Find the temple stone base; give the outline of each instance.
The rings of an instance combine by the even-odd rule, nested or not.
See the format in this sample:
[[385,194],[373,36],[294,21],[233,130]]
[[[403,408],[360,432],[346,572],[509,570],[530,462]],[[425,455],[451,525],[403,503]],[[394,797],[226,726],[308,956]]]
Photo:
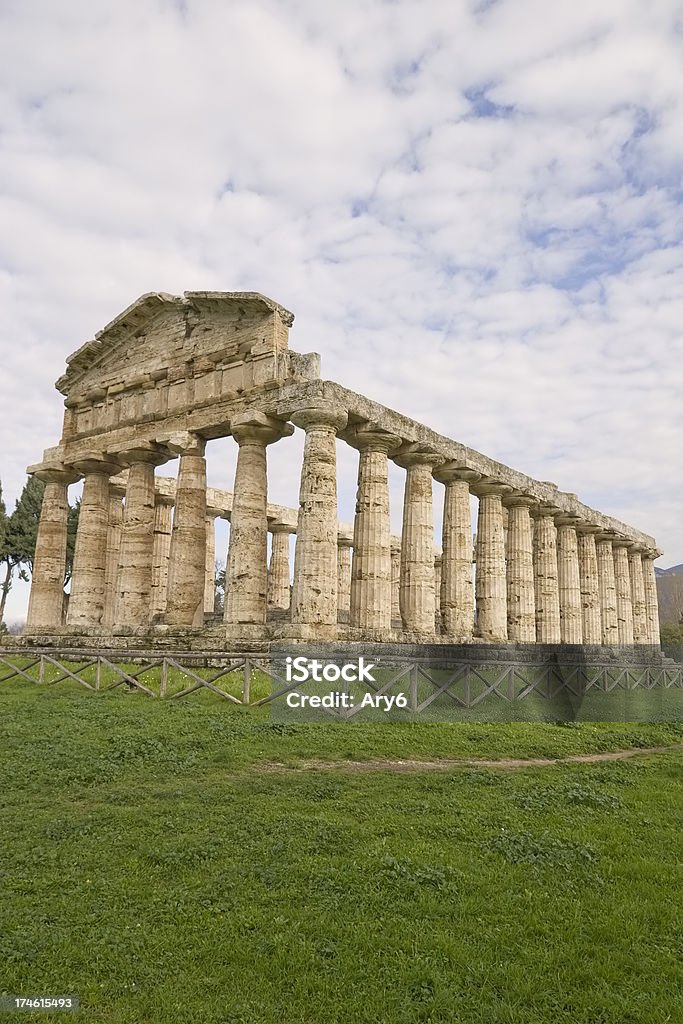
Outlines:
[[291,627],[277,630],[279,635],[263,639],[255,635],[227,638],[224,625],[204,629],[162,626],[149,630],[108,631],[71,633],[67,639],[61,631],[44,631],[30,635],[3,637],[1,650],[6,653],[28,654],[34,651],[50,651],[62,658],[90,653],[120,660],[124,654],[175,655],[181,658],[186,654],[211,655],[212,660],[248,654],[267,660],[275,649],[300,644],[303,653],[323,648],[325,657],[337,656],[352,661],[361,656],[367,658],[446,659],[453,662],[481,663],[526,662],[632,666],[673,664],[660,647],[652,645],[587,645],[484,643],[480,642],[453,644],[445,638],[416,634],[406,642],[404,632],[400,635],[387,631],[384,639],[371,642],[359,641],[357,632],[349,627],[340,630],[338,635],[326,641],[311,637],[283,635],[292,631]]

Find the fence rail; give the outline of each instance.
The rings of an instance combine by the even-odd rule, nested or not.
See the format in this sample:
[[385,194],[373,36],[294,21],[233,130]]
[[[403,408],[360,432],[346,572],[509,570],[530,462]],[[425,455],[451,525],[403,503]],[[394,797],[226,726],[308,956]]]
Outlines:
[[[45,688],[69,680],[90,691],[104,693],[119,689],[157,699],[178,700],[205,690],[231,703],[251,707],[284,703],[289,692],[305,692],[306,686],[286,681],[281,658],[238,651],[219,656],[214,652],[169,653],[160,651],[44,650],[34,649],[25,653],[0,649],[0,684],[17,678]],[[377,680],[364,686],[379,696],[401,689],[406,691],[409,710],[415,715],[449,705],[454,711],[474,709],[491,699],[511,705],[536,697],[550,704],[562,696],[574,701],[595,693],[628,693],[632,691],[670,690],[683,688],[683,666],[672,664],[591,664],[581,659],[551,663],[544,661],[486,660],[483,655],[462,660],[410,657],[381,659]],[[332,712],[333,717],[354,718],[359,708]]]
[[269,659],[239,652],[226,657],[219,657],[214,653],[169,654],[157,652],[120,651],[110,652],[78,649],[73,651],[35,650],[25,653],[0,649],[0,684],[17,677],[39,685],[48,687],[70,679],[90,691],[108,692],[122,686],[127,692],[136,691],[153,698],[180,699],[205,688],[233,704],[250,704],[251,679],[254,671],[259,671],[262,677],[269,677]]

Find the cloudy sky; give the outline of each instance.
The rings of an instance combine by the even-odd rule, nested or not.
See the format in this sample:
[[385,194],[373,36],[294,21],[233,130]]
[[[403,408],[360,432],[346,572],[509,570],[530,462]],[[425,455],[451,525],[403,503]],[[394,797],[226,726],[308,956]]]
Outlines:
[[[296,312],[291,347],[322,354],[323,374],[520,470],[578,493],[583,501],[657,536],[664,566],[683,562],[683,219],[683,5],[677,0],[479,0],[343,0],[5,0],[0,9],[0,74],[4,79],[0,112],[2,355],[0,382],[0,477],[9,509],[25,480],[25,467],[59,439],[63,405],[53,386],[66,357],[144,291],[259,290]],[[300,437],[272,448],[272,501],[297,504]],[[231,487],[235,444],[229,439],[209,445],[210,484]],[[340,447],[340,516],[351,519],[355,484],[355,455]],[[400,529],[400,470],[392,473],[393,527]],[[25,588],[15,588],[8,619],[24,616]]]

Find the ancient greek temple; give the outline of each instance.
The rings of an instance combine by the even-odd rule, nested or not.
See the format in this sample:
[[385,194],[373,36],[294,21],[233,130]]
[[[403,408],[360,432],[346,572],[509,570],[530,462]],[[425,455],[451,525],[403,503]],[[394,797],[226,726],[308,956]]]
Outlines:
[[[181,297],[157,293],[145,294],[69,358],[57,385],[65,404],[62,439],[28,470],[45,482],[26,633],[35,637],[143,637],[187,644],[188,637],[217,637],[227,645],[253,640],[297,640],[435,643],[520,643],[588,645],[660,645],[654,561],[660,554],[653,538],[587,506],[552,483],[532,479],[363,396],[320,378],[320,356],[293,352],[287,341],[294,316],[273,300],[254,292],[187,292]],[[300,477],[299,509],[276,507],[268,502],[267,449],[299,428],[306,433],[302,465],[291,470]],[[358,453],[357,499],[354,524],[339,524],[337,506],[337,442],[352,446]],[[232,493],[206,488],[206,445],[231,436],[239,448]],[[67,543],[67,488],[82,478],[83,488],[68,608],[65,615],[63,586]],[[215,520],[230,520],[224,607],[220,620],[214,610]],[[401,537],[391,537],[388,460],[405,470]],[[443,502],[443,532],[435,548],[433,493]],[[158,473],[161,466],[178,459],[177,478]],[[477,499],[476,525],[471,522],[471,496]],[[294,536],[294,559],[290,565],[290,536]]]

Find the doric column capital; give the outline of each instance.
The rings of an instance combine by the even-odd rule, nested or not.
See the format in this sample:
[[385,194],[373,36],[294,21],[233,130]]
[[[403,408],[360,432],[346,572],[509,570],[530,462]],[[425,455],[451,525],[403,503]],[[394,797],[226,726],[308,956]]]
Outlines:
[[562,511],[555,516],[555,523],[557,527],[571,527],[575,529],[577,528],[581,518],[566,512]]
[[483,497],[491,495],[497,495],[501,497],[510,493],[514,489],[509,485],[492,477],[483,477],[471,487],[472,492],[478,497]]
[[224,515],[224,510],[218,507],[212,506],[207,505],[206,512],[206,517],[214,520]]
[[618,536],[614,531],[602,530],[597,533],[595,538],[597,543],[608,542],[612,545],[615,540],[617,540]]
[[154,499],[155,506],[166,507],[171,507],[175,505],[175,498],[169,494],[156,491]]
[[192,455],[203,456],[205,451],[206,439],[192,431],[175,431],[168,434],[160,435],[157,440],[159,444],[164,446],[172,456],[177,455]]
[[291,535],[296,533],[296,528],[294,525],[280,521],[268,522],[268,531],[274,534],[287,534]]
[[530,508],[530,514],[535,520],[542,519],[550,519],[554,522],[556,516],[560,515],[563,511],[557,506],[549,503],[539,502]]
[[576,524],[575,529],[576,527],[577,534],[584,535],[595,535],[600,533],[600,527],[587,521],[579,520]]
[[464,481],[471,485],[481,479],[481,474],[475,471],[461,465],[456,462],[450,461],[436,466],[434,470],[433,475],[436,480],[445,484],[455,481]]
[[616,535],[613,539],[613,548],[623,548],[630,549],[632,545],[632,541],[628,538],[622,535]]
[[129,467],[135,464],[146,464],[154,466],[162,465],[172,457],[170,453],[166,448],[151,442],[144,442],[139,445],[123,451],[115,453],[112,457],[119,461],[125,467]]
[[337,536],[337,543],[338,547],[344,547],[349,548],[353,547],[353,538],[348,536],[347,534],[343,534],[339,533]]
[[642,551],[642,557],[653,561],[660,557],[663,553],[663,551],[655,547],[644,547]]
[[391,458],[399,467],[407,469],[410,467],[420,465],[434,467],[440,465],[445,461],[444,457],[415,443],[408,443],[403,445],[396,451],[392,453]]
[[336,433],[346,426],[348,419],[347,411],[331,403],[317,404],[303,404],[290,411],[289,419],[296,425],[306,430],[323,429]]
[[340,436],[349,445],[361,451],[373,451],[387,454],[399,448],[403,442],[402,438],[383,429],[378,424],[367,422],[347,427]]
[[532,508],[538,504],[538,499],[529,494],[515,490],[503,495],[502,500],[502,504],[508,508],[521,507]]
[[67,486],[74,483],[80,479],[81,474],[69,465],[63,464],[59,466],[29,466],[27,470],[28,474],[36,477],[44,483],[58,483]]
[[237,414],[231,422],[230,428],[232,435],[240,446],[244,444],[257,444],[266,446],[286,436],[291,436],[294,431],[293,426],[285,421],[270,416],[257,410],[249,409]]
[[109,477],[115,476],[122,471],[122,463],[115,458],[103,455],[94,455],[84,459],[75,460],[73,464],[74,468],[82,475],[99,474]]
[[110,479],[110,498],[121,499],[125,496],[126,489],[125,482]]

